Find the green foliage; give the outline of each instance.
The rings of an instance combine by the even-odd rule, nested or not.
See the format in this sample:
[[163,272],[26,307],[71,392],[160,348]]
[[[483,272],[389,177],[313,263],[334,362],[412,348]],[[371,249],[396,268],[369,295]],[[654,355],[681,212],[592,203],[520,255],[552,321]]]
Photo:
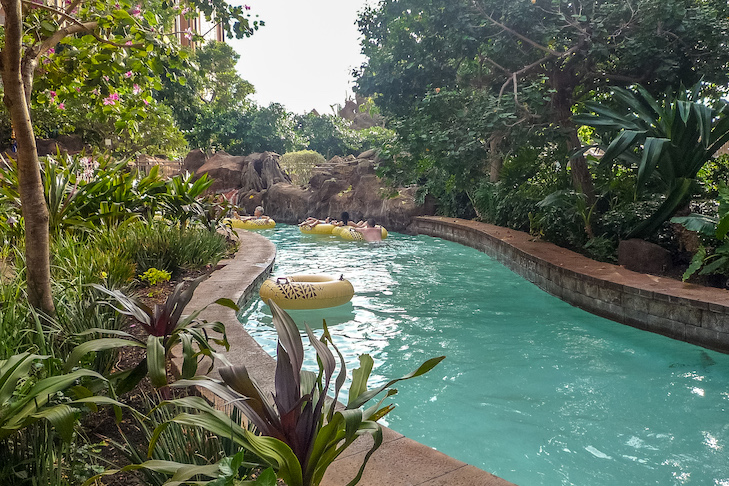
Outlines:
[[312,170],[315,166],[325,163],[325,158],[319,153],[312,150],[302,150],[304,151],[291,152],[284,154],[279,160],[280,166],[292,177],[292,183],[302,185],[308,184]]
[[[255,467],[261,467],[253,456],[243,458],[237,468],[233,465],[231,459],[239,453],[239,447],[225,437],[218,437],[203,429],[195,427],[183,427],[173,423],[156,439],[155,446],[148,458],[147,446],[153,438],[154,429],[160,424],[171,420],[183,410],[175,407],[156,407],[163,399],[158,392],[151,397],[144,395],[144,405],[142,409],[146,414],[143,420],[137,420],[137,427],[143,432],[144,442],[134,435],[130,436],[122,432],[123,444],[113,443],[129,460],[131,464],[140,465],[150,459],[154,461],[162,461],[166,464],[174,463],[195,466],[206,466],[218,464],[220,476],[229,476],[236,479],[247,479]],[[153,467],[141,467],[140,470],[145,474],[148,484],[161,485],[170,477],[165,472]],[[236,424],[240,424],[239,420],[234,420]],[[105,474],[115,473],[110,471]],[[273,479],[275,485],[275,473]],[[241,456],[246,456],[244,452]]]
[[100,248],[107,252],[115,251],[125,255],[134,263],[138,274],[142,274],[152,267],[177,275],[183,270],[193,270],[202,268],[210,263],[215,264],[226,254],[227,244],[224,236],[204,228],[189,228],[183,231],[177,226],[161,221],[154,220],[150,222],[135,221],[100,235],[97,241]]
[[618,107],[616,112],[606,103],[589,102],[584,105],[589,112],[574,117],[575,122],[592,126],[604,132],[612,133],[619,131],[618,135],[604,148],[605,152],[600,162],[602,168],[609,168],[619,159],[621,164],[634,170],[637,174],[635,191],[638,198],[645,190],[659,189],[665,192],[666,200],[648,220],[631,230],[628,237],[647,236],[653,233],[680,208],[686,205],[697,189],[697,177],[700,170],[729,139],[729,119],[726,115],[729,105],[723,101],[716,101],[716,109],[705,104],[700,94],[702,84],[698,83],[688,91],[682,86],[677,93],[669,93],[661,99],[656,99],[641,86],[637,86],[635,92],[615,87],[612,99]]
[[[198,397],[188,397],[171,401],[172,404],[192,410],[195,414],[183,413],[158,428],[154,435],[159,436],[172,422],[183,425],[202,427],[222,437],[229,437],[243,449],[251,451],[276,470],[279,476],[290,486],[314,486],[320,483],[328,466],[360,435],[372,435],[374,442],[355,478],[347,484],[353,485],[358,482],[369,458],[382,442],[382,431],[377,421],[393,409],[392,405],[381,406],[383,401],[397,392],[390,387],[398,382],[425,374],[445,357],[429,359],[412,373],[371,390],[366,387],[373,365],[370,355],[360,355],[360,367],[354,370],[347,403],[343,410],[334,410],[346,375],[346,368],[341,355],[332,342],[325,323],[323,336],[318,340],[307,326],[309,341],[316,352],[319,372],[302,371],[304,351],[299,331],[292,319],[274,303],[269,301],[279,338],[278,344],[274,404],[270,403],[244,366],[221,367],[220,374],[224,383],[201,378],[177,382],[176,386],[198,385],[209,389],[237,409],[254,424],[261,436],[254,435],[248,430],[231,424],[230,418]],[[385,390],[386,394],[375,406],[362,410],[363,405]],[[340,359],[340,369],[335,379],[336,359],[327,344],[333,346]],[[334,383],[333,397],[327,397],[333,379]]]
[[148,285],[153,286],[157,285],[157,283],[170,281],[171,277],[171,274],[164,270],[159,270],[155,268],[148,268],[143,274],[139,275],[140,280],[147,283]]
[[671,222],[682,224],[687,230],[694,231],[710,239],[710,249],[702,244],[692,259],[691,264],[682,277],[684,281],[697,272],[701,275],[721,274],[725,275],[729,274],[729,187],[721,185],[718,190],[718,198],[719,202],[718,215],[714,217],[698,214],[691,214],[687,216],[671,218]]
[[[109,290],[100,285],[92,284],[94,288],[114,299],[114,303],[104,302],[120,313],[135,319],[148,334],[146,342],[126,332],[101,329],[91,329],[82,334],[98,333],[115,337],[105,337],[85,342],[76,347],[67,360],[66,369],[71,369],[85,354],[125,346],[143,347],[146,351],[146,357],[135,368],[115,377],[118,392],[123,393],[134,388],[143,377],[148,375],[152,384],[156,387],[167,386],[167,362],[175,345],[182,344],[182,378],[190,378],[197,373],[199,359],[206,356],[210,361],[209,373],[213,368],[216,358],[222,359],[214,350],[209,341],[229,349],[224,325],[219,322],[209,323],[196,317],[206,308],[198,310],[187,316],[183,316],[182,312],[191,299],[194,291],[201,282],[210,275],[206,274],[191,282],[184,290],[185,282],[181,282],[167,299],[164,305],[155,304],[153,309],[117,290]],[[218,299],[215,303],[238,310],[237,306],[229,299]],[[211,338],[209,332],[220,334],[221,338]]]

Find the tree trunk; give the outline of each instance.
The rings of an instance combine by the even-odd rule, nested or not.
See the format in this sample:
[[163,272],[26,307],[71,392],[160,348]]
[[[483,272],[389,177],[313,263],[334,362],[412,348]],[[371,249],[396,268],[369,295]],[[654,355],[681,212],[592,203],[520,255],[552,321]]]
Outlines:
[[[566,80],[571,78],[570,72],[556,70],[550,77],[550,81],[555,92],[553,96],[552,101],[557,117],[557,122],[565,132],[567,145],[570,151],[575,151],[581,147],[576,127],[571,120],[572,114],[573,95],[574,85]],[[572,181],[574,189],[585,194],[588,201],[588,205],[592,205],[596,199],[594,187],[585,156],[580,156],[570,159]]]
[[498,182],[500,179],[500,173],[503,166],[503,157],[500,150],[500,146],[505,136],[504,132],[497,131],[492,133],[489,139],[489,156],[488,154],[490,177],[490,182]]
[[25,227],[25,234],[28,298],[31,305],[51,316],[55,314],[51,290],[49,229],[49,217],[41,178],[40,167],[30,115],[28,102],[32,83],[32,65],[24,65],[22,43],[23,30],[21,1],[17,0],[0,0],[5,12],[5,44],[0,55],[4,93],[3,101],[9,112],[17,143],[17,158],[19,190]]

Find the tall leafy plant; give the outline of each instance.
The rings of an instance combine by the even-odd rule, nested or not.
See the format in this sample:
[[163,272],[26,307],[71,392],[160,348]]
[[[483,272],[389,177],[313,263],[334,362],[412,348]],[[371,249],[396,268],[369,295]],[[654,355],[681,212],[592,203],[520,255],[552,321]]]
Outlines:
[[[118,290],[110,290],[95,283],[91,286],[113,298],[118,307],[110,302],[106,302],[120,313],[134,318],[149,335],[145,341],[123,331],[95,328],[82,333],[109,336],[88,341],[77,346],[68,359],[66,368],[70,369],[84,356],[88,353],[125,346],[142,347],[146,349],[146,357],[134,368],[115,377],[118,392],[123,393],[132,389],[143,378],[148,375],[153,385],[157,387],[167,386],[167,362],[175,346],[182,345],[182,377],[189,378],[196,374],[199,360],[205,357],[210,359],[210,371],[214,365],[216,358],[221,359],[212,346],[210,341],[229,349],[224,323],[218,322],[210,323],[197,317],[204,309],[200,309],[184,317],[182,312],[191,299],[196,288],[208,275],[206,274],[190,283],[186,289],[182,281],[167,299],[164,305],[156,304],[152,308]],[[237,306],[228,299],[218,299],[215,303],[229,307],[237,311]],[[220,337],[210,337],[209,332],[216,332]]]
[[721,273],[725,274],[729,273],[729,187],[724,185],[719,187],[718,192],[719,205],[718,210],[718,215],[714,217],[700,214],[692,214],[685,216],[672,218],[671,222],[681,224],[688,230],[697,232],[706,238],[712,239],[716,244],[712,253],[705,244],[701,244],[682,278],[685,281],[697,272],[701,275],[705,275]]
[[619,132],[605,148],[600,164],[603,168],[610,167],[618,161],[636,171],[637,179],[635,190],[636,200],[651,184],[658,183],[666,197],[661,206],[647,219],[631,230],[627,237],[646,237],[653,233],[680,208],[688,203],[696,189],[696,179],[700,169],[709,161],[719,148],[729,141],[729,102],[716,100],[716,108],[706,105],[701,96],[701,82],[689,89],[682,87],[675,93],[668,93],[661,99],[655,99],[643,86],[637,86],[635,91],[617,87],[613,89],[612,103],[592,102],[585,103],[586,112],[572,117],[575,123],[591,126],[604,133]]
[[[300,333],[294,321],[273,302],[269,302],[278,336],[275,390],[272,404],[244,366],[231,366],[220,368],[221,382],[202,377],[178,381],[174,386],[201,386],[210,390],[247,417],[261,435],[256,435],[245,428],[234,424],[226,414],[213,408],[202,398],[190,396],[168,402],[197,412],[180,414],[171,421],[158,426],[150,446],[151,451],[157,438],[171,423],[205,428],[219,436],[230,438],[245,450],[252,452],[277,471],[279,476],[290,486],[315,486],[320,484],[328,466],[360,436],[369,435],[375,440],[357,474],[347,485],[352,486],[358,482],[370,457],[383,441],[382,427],[376,422],[395,408],[392,404],[384,405],[382,401],[398,392],[392,388],[395,383],[425,374],[443,360],[444,356],[427,360],[411,373],[373,389],[368,389],[367,383],[374,364],[372,358],[366,354],[360,356],[360,367],[353,371],[347,403],[341,410],[336,408],[338,398],[346,377],[346,366],[341,354],[333,343],[325,322],[323,335],[318,340],[307,325],[306,332],[317,357],[318,373],[302,370],[304,350]],[[382,392],[386,394],[377,404],[365,409],[361,407]],[[329,343],[339,357],[340,366],[335,378],[336,360]]]

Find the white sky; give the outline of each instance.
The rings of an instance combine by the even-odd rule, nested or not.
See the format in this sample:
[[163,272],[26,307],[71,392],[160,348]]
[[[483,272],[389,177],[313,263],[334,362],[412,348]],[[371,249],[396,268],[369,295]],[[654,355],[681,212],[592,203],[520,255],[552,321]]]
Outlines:
[[266,22],[251,38],[227,41],[242,56],[237,65],[240,76],[254,85],[256,92],[252,97],[259,105],[266,106],[271,102],[281,103],[290,111],[303,114],[315,109],[321,114],[333,114],[330,105],[343,104],[348,96],[352,97],[353,78],[351,74],[352,69],[361,65],[365,58],[360,53],[359,34],[356,26],[357,12],[361,10],[367,0],[238,0],[233,3],[243,2],[251,7],[250,12]]

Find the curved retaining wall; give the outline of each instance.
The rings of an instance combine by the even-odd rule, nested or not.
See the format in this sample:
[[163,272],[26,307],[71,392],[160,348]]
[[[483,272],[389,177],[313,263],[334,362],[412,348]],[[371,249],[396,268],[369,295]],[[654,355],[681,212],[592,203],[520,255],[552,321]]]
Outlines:
[[536,240],[526,233],[478,222],[444,217],[416,217],[409,228],[412,232],[438,237],[466,245],[482,251],[547,292],[577,307],[618,322],[729,354],[729,291],[684,283],[671,279],[633,272],[619,266],[598,262],[550,243]]

